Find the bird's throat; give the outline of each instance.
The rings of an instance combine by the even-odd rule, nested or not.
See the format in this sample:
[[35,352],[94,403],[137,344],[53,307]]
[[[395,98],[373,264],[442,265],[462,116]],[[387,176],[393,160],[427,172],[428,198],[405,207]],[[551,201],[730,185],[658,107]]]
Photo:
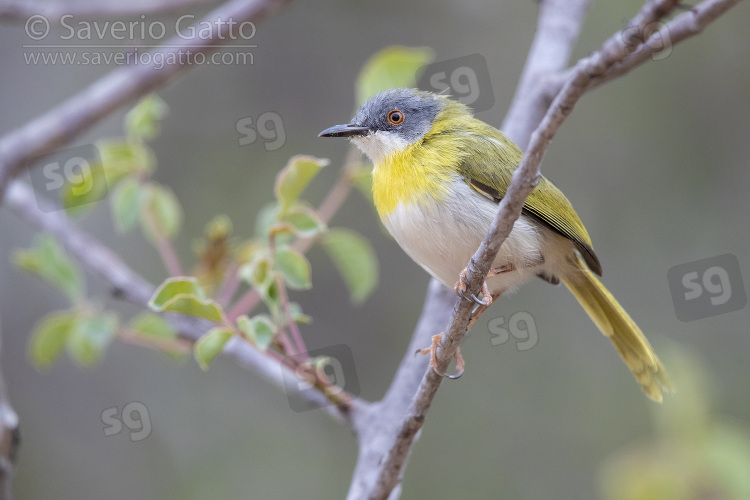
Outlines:
[[381,219],[390,215],[401,204],[405,206],[432,201],[440,201],[448,195],[448,190],[452,179],[450,167],[444,163],[440,155],[424,147],[416,147],[411,145],[402,151],[391,155],[376,163],[373,172],[373,196],[375,205]]

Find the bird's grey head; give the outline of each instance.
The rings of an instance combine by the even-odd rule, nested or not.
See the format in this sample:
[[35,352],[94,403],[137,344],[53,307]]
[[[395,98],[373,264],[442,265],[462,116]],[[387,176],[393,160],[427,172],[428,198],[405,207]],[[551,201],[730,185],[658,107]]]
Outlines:
[[401,150],[423,138],[430,130],[437,115],[445,107],[444,99],[435,94],[407,88],[394,88],[375,95],[365,102],[349,124],[330,127],[319,134],[320,137],[347,137],[375,163],[379,163],[384,158]]

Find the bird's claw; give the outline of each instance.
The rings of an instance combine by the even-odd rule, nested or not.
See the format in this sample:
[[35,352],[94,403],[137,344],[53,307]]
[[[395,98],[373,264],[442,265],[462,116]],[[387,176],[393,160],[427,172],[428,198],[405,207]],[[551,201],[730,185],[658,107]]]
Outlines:
[[430,367],[437,375],[451,379],[458,379],[463,375],[465,368],[465,363],[460,351],[460,345],[456,350],[454,354],[454,358],[456,361],[456,373],[451,375],[440,371],[437,366],[437,350],[442,339],[442,333],[437,335],[432,336],[432,342],[430,346],[426,348],[417,350],[414,354],[430,355]]
[[465,267],[459,275],[459,279],[454,286],[456,293],[463,299],[486,307],[492,304],[493,300],[488,288],[486,281],[483,282],[481,292],[484,300],[480,300],[476,295],[469,293],[465,282],[467,270]]

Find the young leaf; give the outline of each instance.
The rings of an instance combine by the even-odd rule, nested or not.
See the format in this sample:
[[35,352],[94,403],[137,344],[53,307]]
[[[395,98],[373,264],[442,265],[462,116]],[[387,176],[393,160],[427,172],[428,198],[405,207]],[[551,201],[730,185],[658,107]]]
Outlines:
[[280,211],[280,207],[279,203],[274,201],[263,206],[256,216],[255,227],[255,237],[261,240],[267,240],[270,228],[278,222]]
[[194,277],[174,277],[166,280],[155,292],[149,302],[149,307],[156,312],[174,312],[204,318],[219,323],[224,320],[224,312],[220,305],[213,300],[207,299],[203,290]]
[[303,313],[301,306],[295,302],[290,302],[289,306],[292,318],[296,323],[307,324],[312,323],[312,317]]
[[286,211],[281,220],[291,225],[298,237],[309,238],[316,236],[326,230],[326,225],[315,210],[302,206],[295,206]]
[[338,269],[349,289],[352,301],[357,304],[361,303],[370,295],[377,283],[378,277],[378,262],[370,243],[363,237],[354,231],[339,228],[330,230],[323,236],[322,243],[328,254]]
[[164,101],[155,94],[151,94],[143,99],[132,109],[127,114],[125,120],[125,125],[128,135],[147,141],[156,137],[160,131],[160,120],[168,113],[168,107]]
[[279,309],[279,299],[274,276],[268,258],[267,249],[262,249],[255,252],[251,261],[240,268],[240,277],[258,291],[261,297],[266,304],[275,314]]
[[179,294],[186,294],[195,296],[197,299],[202,300],[206,299],[206,295],[198,283],[197,279],[193,277],[172,277],[165,280],[154,293],[149,302],[150,309],[159,309],[167,302]]
[[171,340],[177,338],[177,334],[165,319],[155,314],[144,312],[134,318],[129,324],[129,328],[140,336],[155,339],[160,339]]
[[272,321],[267,315],[259,314],[252,318],[248,318],[245,314],[237,318],[237,324],[240,329],[261,351],[265,351],[269,346],[275,332],[275,327]]
[[275,186],[275,195],[281,206],[282,211],[286,210],[296,202],[299,196],[309,183],[319,171],[322,168],[328,164],[330,160],[317,158],[310,156],[306,156],[298,155],[291,158],[287,165],[281,170],[277,176]]
[[14,255],[14,263],[20,268],[37,275],[51,284],[63,293],[72,301],[76,301],[84,295],[84,284],[82,276],[71,260],[67,256],[64,250],[50,235],[40,235],[37,239],[34,247],[30,249],[17,251]]
[[299,252],[289,247],[283,247],[276,250],[274,257],[274,270],[279,271],[290,288],[297,289],[308,289],[312,287],[310,276],[310,265],[306,257]]
[[169,189],[152,182],[143,189],[143,199],[141,203],[140,217],[144,231],[149,238],[154,241],[161,237],[173,238],[178,232],[182,221],[182,209],[174,193]]
[[88,317],[80,318],[74,325],[67,340],[67,349],[73,360],[83,367],[91,366],[100,360],[105,349],[114,337],[118,326],[117,316],[112,313],[97,313]]
[[62,190],[62,204],[69,215],[79,215],[93,207],[93,204],[104,199],[108,192],[108,180],[102,162],[93,162],[79,169],[74,178],[68,179]]
[[141,187],[139,183],[133,178],[127,178],[118,184],[115,188],[110,199],[112,214],[117,228],[119,232],[123,233],[131,229],[136,222],[140,211]]
[[251,261],[240,268],[240,275],[242,279],[255,288],[262,292],[265,289],[273,282],[273,276],[270,272],[270,264],[266,252],[262,251],[256,251],[252,257]]
[[152,150],[142,142],[122,140],[111,140],[101,141],[97,143],[106,175],[107,180],[111,187],[115,185],[121,178],[129,174],[137,173],[148,174],[152,173],[156,164],[155,156]]
[[221,307],[218,303],[211,299],[201,300],[192,295],[184,295],[180,294],[166,302],[160,310],[162,312],[173,312],[203,318],[220,324],[224,318],[224,313]]
[[35,327],[30,339],[29,348],[29,352],[32,362],[38,370],[47,368],[55,362],[64,349],[71,331],[75,323],[79,319],[77,313],[73,311],[58,311],[48,315],[39,322]]
[[357,82],[357,99],[359,104],[379,92],[396,87],[415,87],[418,71],[433,60],[433,51],[428,48],[411,48],[399,46],[390,46],[374,54],[365,64],[360,72]]
[[207,370],[209,365],[215,357],[219,355],[228,341],[234,334],[234,330],[223,327],[217,327],[212,329],[200,338],[194,345],[194,357],[204,371]]

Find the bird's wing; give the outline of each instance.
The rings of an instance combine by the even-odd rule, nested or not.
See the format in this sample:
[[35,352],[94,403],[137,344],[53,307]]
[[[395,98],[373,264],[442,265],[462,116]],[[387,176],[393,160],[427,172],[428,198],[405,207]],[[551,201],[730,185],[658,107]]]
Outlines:
[[[488,125],[485,129],[462,133],[463,154],[458,165],[458,171],[477,192],[499,203],[506,192],[513,172],[520,163],[523,154],[517,146],[501,133]],[[531,217],[574,242],[589,268],[598,275],[602,274],[601,264],[595,253],[589,236],[583,224],[567,198],[552,182],[542,176],[538,185],[527,198],[523,210],[524,214]]]

